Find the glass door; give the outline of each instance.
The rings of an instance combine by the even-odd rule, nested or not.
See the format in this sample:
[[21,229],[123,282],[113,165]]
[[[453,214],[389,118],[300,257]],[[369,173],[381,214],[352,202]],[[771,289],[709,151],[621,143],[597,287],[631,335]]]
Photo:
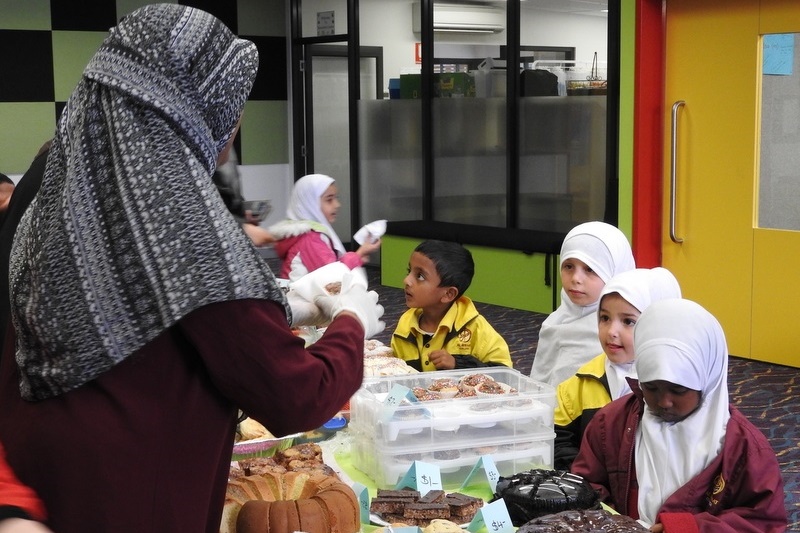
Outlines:
[[[342,205],[333,228],[346,243],[358,228],[352,227],[353,211],[351,175],[349,79],[347,47],[340,45],[308,45],[305,54],[306,86],[305,94],[306,148],[305,152],[307,173],[321,173],[334,177]],[[382,64],[381,50],[377,47],[362,47],[360,62],[360,93],[362,99],[374,100],[382,98],[382,88],[380,83]]]

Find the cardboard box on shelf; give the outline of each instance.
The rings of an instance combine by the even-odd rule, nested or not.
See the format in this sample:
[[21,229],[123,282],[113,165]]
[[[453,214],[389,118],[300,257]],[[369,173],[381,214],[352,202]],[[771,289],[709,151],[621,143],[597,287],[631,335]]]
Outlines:
[[[476,93],[475,80],[473,76],[467,73],[459,72],[450,73],[434,74],[434,97],[475,97]],[[400,77],[400,98],[407,99],[416,99],[421,98],[421,74],[402,74]]]

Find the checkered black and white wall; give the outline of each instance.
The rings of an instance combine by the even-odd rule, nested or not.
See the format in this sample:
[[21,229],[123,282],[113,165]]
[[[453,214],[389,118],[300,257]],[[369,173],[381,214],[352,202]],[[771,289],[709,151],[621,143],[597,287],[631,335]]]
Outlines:
[[[42,143],[53,135],[58,115],[78,81],[85,66],[107,33],[120,17],[149,2],[145,0],[0,0],[0,172],[12,175],[24,173]],[[259,73],[245,110],[237,146],[242,165],[272,165],[289,163],[287,47],[284,0],[183,0],[178,3],[203,9],[217,16],[237,34],[254,42],[261,53]]]

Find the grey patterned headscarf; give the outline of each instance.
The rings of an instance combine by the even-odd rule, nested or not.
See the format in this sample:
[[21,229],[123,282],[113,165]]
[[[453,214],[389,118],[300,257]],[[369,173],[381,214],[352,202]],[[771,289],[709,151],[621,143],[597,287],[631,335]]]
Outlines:
[[210,303],[245,298],[263,298],[287,304],[271,272],[228,211],[210,179],[219,154],[232,135],[256,75],[259,57],[253,43],[236,38],[220,21],[203,11],[172,4],[144,6],[121,20],[86,67],[83,77],[64,109],[50,153],[40,191],[21,222],[14,243],[10,268],[11,299],[23,398],[36,400],[58,395],[90,381],[129,356],[192,311]]

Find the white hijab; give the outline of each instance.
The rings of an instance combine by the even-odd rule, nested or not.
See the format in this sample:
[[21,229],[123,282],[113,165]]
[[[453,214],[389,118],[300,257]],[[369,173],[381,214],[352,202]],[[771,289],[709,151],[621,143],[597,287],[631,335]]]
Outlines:
[[[605,286],[601,294],[599,306],[602,306],[603,298],[607,295],[616,293],[642,314],[653,302],[664,299],[681,297],[680,285],[674,275],[666,269],[659,267],[651,269],[636,269],[627,271],[613,277]],[[626,377],[637,378],[633,360],[629,363],[615,363],[606,357],[605,366],[611,399],[614,400],[631,391]]]
[[293,220],[310,220],[322,225],[326,228],[328,236],[339,258],[345,253],[345,249],[341,241],[321,210],[321,198],[324,193],[335,181],[332,177],[321,174],[311,174],[302,177],[295,182],[287,210],[287,218]]
[[[555,386],[570,377],[584,364],[603,351],[598,339],[597,317],[596,313],[599,300],[587,306],[574,305],[562,287],[560,306],[543,322],[539,335],[539,340],[531,372],[532,378]],[[595,271],[604,282],[608,282],[616,274],[636,268],[629,241],[618,228],[603,222],[594,221],[578,225],[567,234],[562,244],[560,257],[561,263],[572,258],[582,261]]]
[[641,383],[660,380],[668,381],[701,392],[700,407],[681,422],[668,423],[655,416],[646,407],[636,437],[635,463],[639,487],[638,506],[640,518],[650,524],[654,524],[659,510],[668,497],[709,465],[722,449],[729,415],[729,403],[727,382],[728,354],[726,342],[721,325],[711,314],[695,302],[679,299],[670,299],[654,303],[642,314],[635,328],[634,337],[637,372]]

